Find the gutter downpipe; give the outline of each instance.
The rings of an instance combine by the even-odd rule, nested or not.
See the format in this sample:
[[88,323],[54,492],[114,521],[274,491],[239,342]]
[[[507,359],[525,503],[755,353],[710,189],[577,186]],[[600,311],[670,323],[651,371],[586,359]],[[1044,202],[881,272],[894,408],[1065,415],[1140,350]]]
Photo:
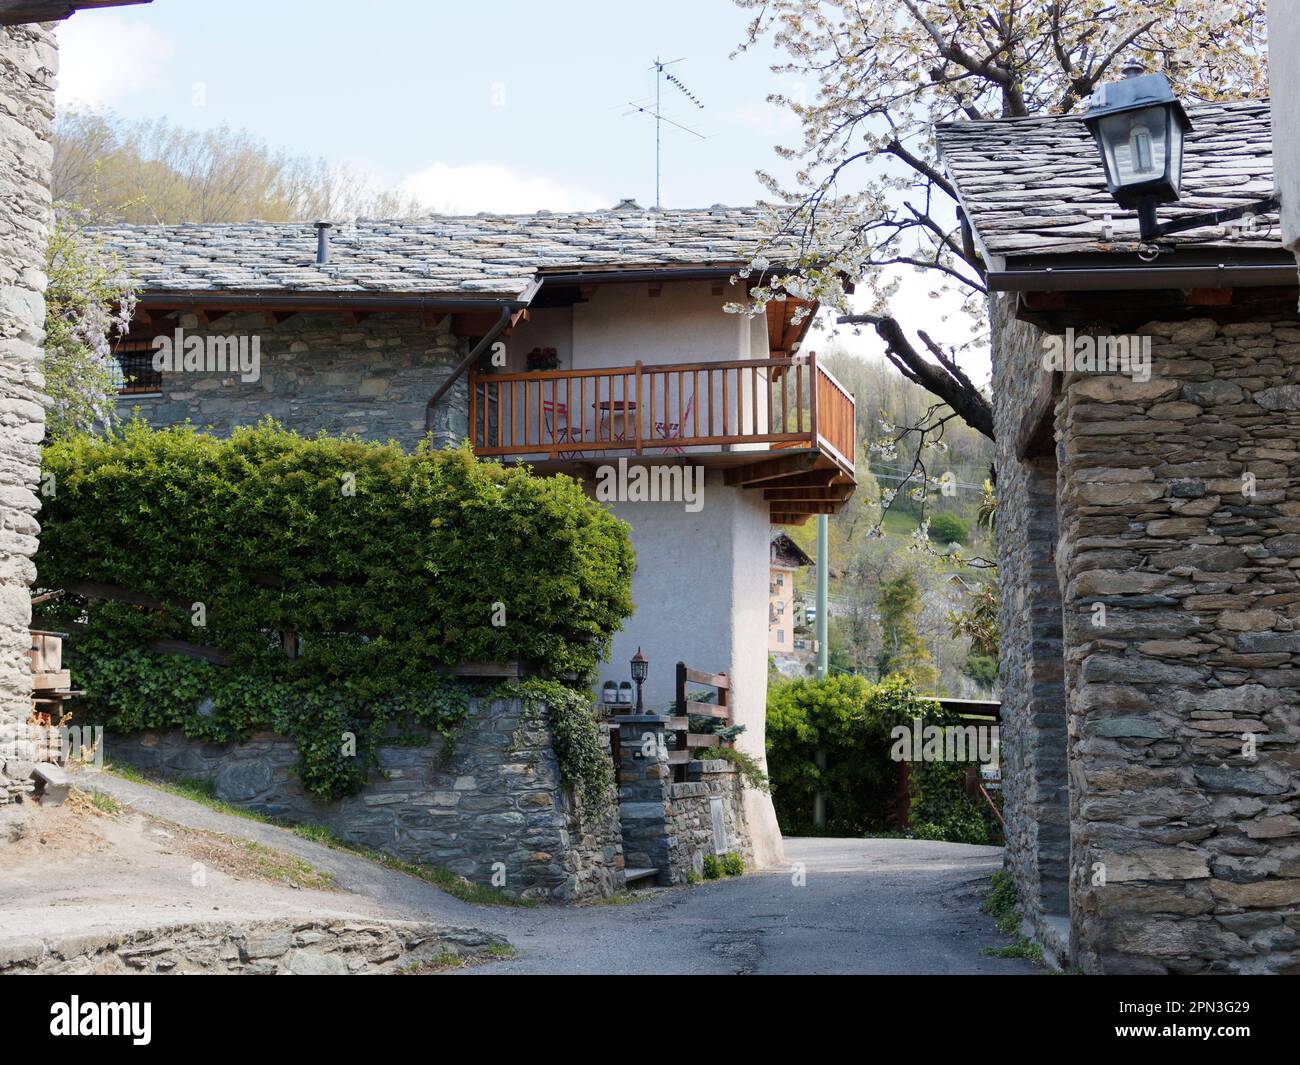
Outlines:
[[488,332],[473,348],[466,357],[442,383],[429,401],[429,406],[435,406],[451,387],[498,337],[509,324],[513,315],[519,310],[527,307],[541,286],[541,280],[534,280],[525,292],[521,301],[503,306],[498,320]]

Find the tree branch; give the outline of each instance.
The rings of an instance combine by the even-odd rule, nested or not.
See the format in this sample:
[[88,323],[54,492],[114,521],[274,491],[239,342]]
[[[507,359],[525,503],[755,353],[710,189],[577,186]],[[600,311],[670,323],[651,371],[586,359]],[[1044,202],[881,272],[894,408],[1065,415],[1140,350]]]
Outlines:
[[925,334],[920,334],[925,345],[941,364],[936,366],[924,357],[909,340],[896,319],[887,315],[858,314],[842,316],[837,319],[838,324],[871,325],[885,345],[887,357],[908,379],[920,385],[942,400],[971,427],[989,439],[995,439],[992,407],[957,363]]

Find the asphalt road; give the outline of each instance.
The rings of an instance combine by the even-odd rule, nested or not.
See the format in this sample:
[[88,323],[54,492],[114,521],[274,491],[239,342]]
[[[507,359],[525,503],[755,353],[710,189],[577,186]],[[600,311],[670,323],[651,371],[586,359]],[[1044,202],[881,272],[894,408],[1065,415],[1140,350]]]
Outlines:
[[981,949],[1007,943],[979,908],[989,875],[1002,864],[999,849],[907,840],[862,840],[786,839],[786,858],[805,867],[804,885],[796,886],[793,873],[770,872],[653,893],[643,901],[619,905],[587,905],[527,915],[500,929],[519,950],[514,959],[467,971],[479,975],[519,973],[538,974],[1023,974],[1043,971],[1026,961],[990,958]]
[[790,870],[756,873],[693,886],[640,892],[631,903],[518,908],[468,905],[427,884],[349,853],[310,842],[283,829],[216,812],[196,803],[104,773],[83,783],[111,793],[137,811],[195,827],[253,840],[296,854],[332,876],[339,886],[394,916],[432,920],[495,931],[507,937],[518,953],[510,959],[461,970],[466,975],[543,974],[1020,974],[1042,972],[1028,961],[987,957],[981,950],[1008,942],[979,908],[990,874],[1001,866],[1000,849],[914,840],[786,839],[786,860],[804,870],[801,878]]

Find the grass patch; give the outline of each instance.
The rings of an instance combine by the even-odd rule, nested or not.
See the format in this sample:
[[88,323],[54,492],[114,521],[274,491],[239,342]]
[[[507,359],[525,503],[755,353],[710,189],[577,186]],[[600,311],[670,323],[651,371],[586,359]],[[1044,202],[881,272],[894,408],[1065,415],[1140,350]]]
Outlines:
[[242,848],[259,876],[269,880],[285,882],[299,888],[319,890],[328,890],[337,887],[330,874],[317,870],[304,860],[296,856],[282,852],[253,841],[231,840]]
[[215,780],[199,778],[161,778],[145,774],[133,766],[105,761],[104,770],[129,781],[149,786],[198,803],[218,812],[265,824],[280,824],[267,816],[229,803],[217,798],[215,792]]
[[582,901],[579,905],[590,906],[614,906],[636,904],[642,902],[651,897],[649,893],[634,893],[630,891],[625,893],[599,897]]
[[357,854],[373,862],[424,881],[465,902],[476,904],[521,907],[534,907],[540,904],[537,900],[519,898],[489,886],[475,884],[448,870],[405,860],[375,849],[350,843],[340,838],[323,826],[300,824],[285,826],[300,837],[325,846]]
[[83,793],[86,803],[97,812],[103,815],[115,818],[121,814],[123,807],[114,797],[104,792],[93,790],[89,790]]
[[492,944],[484,954],[476,955],[462,955],[450,950],[445,950],[425,961],[408,966],[401,970],[401,975],[432,975],[483,964],[496,960],[505,960],[515,956],[515,949],[506,944]]
[[991,888],[983,901],[983,911],[994,919],[999,932],[1013,939],[1013,943],[1007,946],[984,948],[982,953],[987,956],[1001,958],[1017,958],[1029,960],[1039,965],[1043,964],[1042,947],[1020,933],[1020,919],[1016,909],[1018,894],[1012,875],[1004,871],[996,871],[991,878]]

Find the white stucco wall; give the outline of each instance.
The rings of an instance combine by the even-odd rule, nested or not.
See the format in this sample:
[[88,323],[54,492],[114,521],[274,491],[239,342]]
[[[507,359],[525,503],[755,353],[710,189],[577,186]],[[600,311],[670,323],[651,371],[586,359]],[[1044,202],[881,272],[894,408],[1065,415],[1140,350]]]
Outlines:
[[1270,84],[1275,184],[1282,198],[1283,241],[1300,255],[1300,110],[1296,107],[1300,98],[1300,0],[1270,0],[1268,16]]
[[[729,674],[735,686],[732,699],[735,721],[747,727],[736,745],[765,764],[766,657],[768,604],[769,514],[761,493],[726,487],[720,470],[707,471],[703,509],[688,514],[680,503],[614,503],[614,513],[630,524],[638,561],[632,592],[637,610],[614,640],[610,661],[601,673],[600,682],[629,680],[629,661],[639,647],[651,661],[644,695],[647,709],[666,713],[675,697],[676,662],[684,661],[693,668]],[[784,856],[770,796],[747,789],[746,806],[758,864],[764,868],[784,863]]]
[[[518,325],[506,343],[506,372],[525,372],[528,352],[536,348],[555,348],[560,370],[587,370],[634,366],[638,360],[645,366],[768,358],[766,319],[725,312],[725,304],[736,301],[736,294],[726,286],[722,295],[714,295],[711,281],[666,282],[655,297],[646,283],[605,284],[597,287],[588,301],[565,308],[545,308],[530,312],[529,320]],[[729,371],[727,423],[730,432],[753,433],[767,430],[766,392],[760,382],[758,419],[754,418],[751,374]],[[662,378],[655,379],[655,421],[677,421],[677,412],[685,412],[696,378],[684,377],[680,396],[675,375],[669,381],[669,419],[663,417]],[[514,421],[514,440],[525,440],[522,392],[516,385],[508,420]],[[721,377],[715,372],[713,386],[713,427],[719,434],[724,424]],[[529,392],[527,441],[538,443],[537,385]],[[593,408],[594,394],[589,390],[582,415],[589,435],[594,433],[597,417]],[[708,380],[701,374],[695,404],[708,403]],[[769,444],[729,444],[729,450],[766,450]],[[652,436],[650,403],[646,398],[643,433]],[[699,420],[701,434],[707,431],[708,417],[701,405]],[[695,425],[693,410],[682,431],[689,434]],[[569,392],[558,385],[559,403]],[[602,399],[608,383],[601,381]],[[736,425],[739,406],[742,424]]]

